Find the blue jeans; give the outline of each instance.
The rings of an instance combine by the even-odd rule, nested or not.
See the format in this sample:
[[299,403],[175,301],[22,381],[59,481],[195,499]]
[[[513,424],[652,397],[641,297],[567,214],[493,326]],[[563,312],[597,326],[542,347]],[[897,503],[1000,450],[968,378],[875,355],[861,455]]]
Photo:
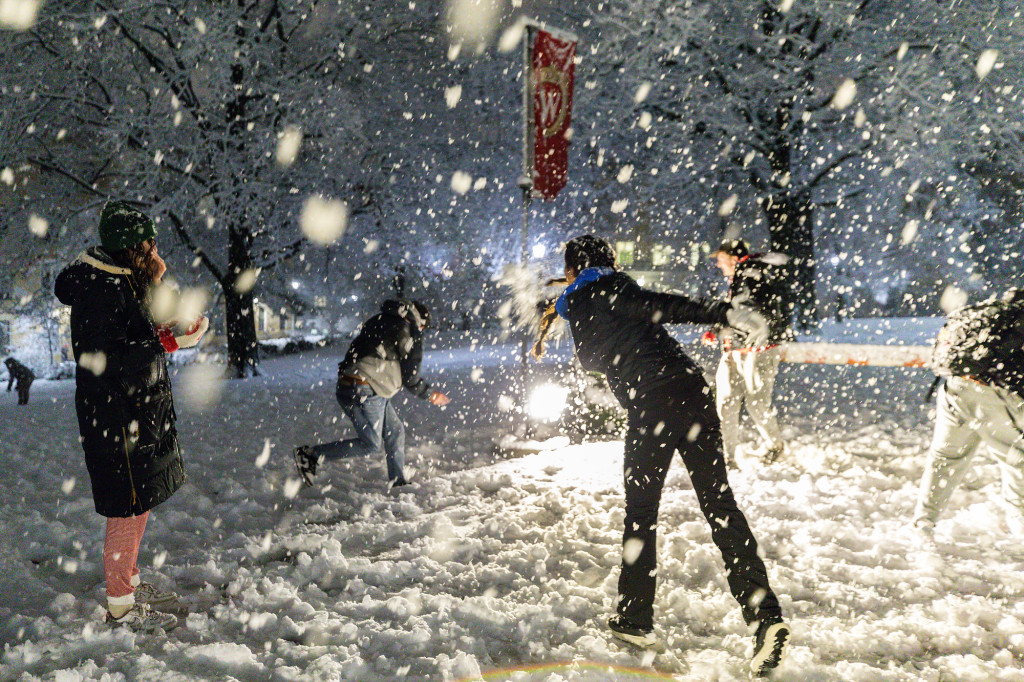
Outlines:
[[389,480],[404,485],[405,441],[404,426],[389,399],[377,395],[368,385],[339,385],[336,394],[338,402],[352,423],[357,434],[356,438],[310,446],[312,453],[319,458],[331,460],[372,455],[384,451],[386,460]]

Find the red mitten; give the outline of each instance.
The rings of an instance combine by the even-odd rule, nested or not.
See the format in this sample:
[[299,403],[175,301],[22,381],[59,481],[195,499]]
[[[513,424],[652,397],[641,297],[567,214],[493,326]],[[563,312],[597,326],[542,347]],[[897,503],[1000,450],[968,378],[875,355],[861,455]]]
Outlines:
[[184,334],[175,337],[175,342],[179,348],[190,348],[197,345],[209,327],[209,320],[204,316],[200,316],[186,331]]
[[156,326],[156,331],[160,342],[166,352],[169,353],[176,351],[180,347],[176,339],[170,326],[161,324]]
[[709,330],[702,335],[700,340],[702,344],[708,346],[714,346],[717,342],[717,336],[714,332]]

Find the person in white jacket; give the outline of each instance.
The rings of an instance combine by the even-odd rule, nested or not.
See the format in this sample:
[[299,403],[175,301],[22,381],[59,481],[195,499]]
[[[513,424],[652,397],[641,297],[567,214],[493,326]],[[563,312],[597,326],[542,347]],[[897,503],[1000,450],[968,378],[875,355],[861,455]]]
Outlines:
[[937,395],[936,424],[921,485],[914,518],[916,526],[930,533],[978,452],[985,449],[999,465],[1002,482],[1002,495],[1007,525],[1014,534],[1024,535],[1024,289],[1011,289],[1000,298],[960,308],[950,314],[934,345],[931,364],[934,371],[946,380]]
[[726,239],[714,254],[718,265],[730,284],[729,301],[743,301],[757,310],[769,320],[769,338],[764,344],[752,345],[734,340],[727,330],[722,335],[709,331],[701,338],[704,345],[715,345],[721,335],[722,355],[716,375],[716,404],[721,423],[726,462],[734,467],[739,438],[740,413],[744,404],[766,446],[763,461],[768,464],[775,462],[784,452],[784,442],[772,401],[772,395],[781,357],[781,343],[792,339],[785,313],[780,282],[773,266],[758,254],[751,254],[745,242],[739,239]]

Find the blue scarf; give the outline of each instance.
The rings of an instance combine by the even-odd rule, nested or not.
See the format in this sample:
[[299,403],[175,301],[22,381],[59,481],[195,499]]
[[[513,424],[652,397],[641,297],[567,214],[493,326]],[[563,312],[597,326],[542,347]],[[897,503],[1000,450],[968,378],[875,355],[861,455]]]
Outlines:
[[555,305],[555,309],[559,316],[568,320],[567,309],[567,297],[575,291],[592,283],[601,278],[615,273],[614,268],[605,266],[593,267],[584,269],[577,277],[564,291],[557,300]]

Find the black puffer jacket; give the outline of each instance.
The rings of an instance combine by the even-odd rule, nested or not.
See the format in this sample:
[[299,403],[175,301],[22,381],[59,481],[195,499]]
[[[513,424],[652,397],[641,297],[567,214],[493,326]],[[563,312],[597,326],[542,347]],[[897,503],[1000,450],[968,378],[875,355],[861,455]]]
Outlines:
[[35,378],[35,374],[25,365],[12,358],[8,358],[4,361],[8,370],[9,376],[9,380],[7,390],[10,391],[13,384],[31,384]]
[[1011,289],[1003,298],[987,300],[981,303],[962,307],[950,313],[933,346],[931,365],[934,371],[944,377],[965,376],[1006,389],[1024,398],[1024,290]]
[[[729,300],[744,300],[767,318],[769,326],[768,345],[775,345],[793,339],[786,308],[780,268],[761,259],[756,253],[739,261],[730,283]],[[740,344],[733,343],[730,350],[739,350],[744,347]]]
[[59,274],[54,289],[59,301],[71,307],[72,346],[76,362],[76,405],[79,425],[97,513],[107,517],[137,516],[168,499],[184,482],[185,474],[175,427],[175,416],[165,355],[149,315],[135,297],[128,270],[113,263],[103,249],[91,249]]
[[377,394],[388,399],[404,387],[418,397],[426,399],[431,387],[419,374],[422,361],[422,333],[415,319],[416,314],[414,306],[406,300],[387,300],[382,305],[381,312],[366,321],[351,344],[344,359],[339,365],[339,379],[345,375],[357,376],[367,381]]
[[578,357],[584,369],[605,373],[610,387],[620,403],[627,407],[635,403],[636,399],[680,376],[698,377],[703,384],[702,371],[665,329],[662,324],[693,323],[727,325],[726,313],[730,308],[729,303],[655,292],[641,288],[632,278],[620,271],[603,277],[568,294],[565,299],[567,315]]

